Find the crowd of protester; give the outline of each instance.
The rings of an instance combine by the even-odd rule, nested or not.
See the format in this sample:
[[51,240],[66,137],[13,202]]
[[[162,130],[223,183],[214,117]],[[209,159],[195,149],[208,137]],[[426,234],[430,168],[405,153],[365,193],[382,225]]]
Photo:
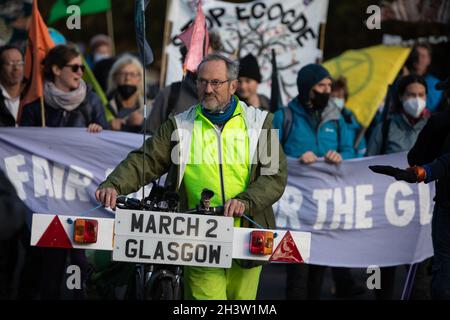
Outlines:
[[[89,132],[96,133],[105,130],[125,131],[138,133],[143,131],[145,120],[148,133],[153,134],[169,116],[182,112],[198,102],[198,98],[195,73],[188,72],[181,81],[173,83],[159,91],[150,107],[149,116],[144,120],[143,79],[145,70],[137,57],[129,53],[114,56],[109,38],[104,35],[95,35],[89,45],[90,50],[85,56],[107,97],[106,107],[91,86],[82,79],[85,71],[82,54],[74,44],[59,44],[49,51],[43,63],[44,84],[43,93],[44,113],[39,99],[19,109],[24,73],[24,52],[19,48],[7,45],[0,48],[0,127],[40,126],[55,127],[85,127]],[[308,165],[322,158],[331,166],[336,165],[347,159],[409,151],[431,115],[448,107],[448,97],[434,86],[440,81],[429,72],[432,54],[429,45],[418,44],[413,49],[404,67],[393,84],[391,103],[380,109],[368,130],[364,129],[346,105],[349,95],[347,80],[342,77],[334,79],[321,64],[308,64],[300,69],[297,76],[298,95],[284,107],[274,113],[273,127],[279,130],[279,138],[287,156],[298,158],[301,163]],[[81,265],[86,265],[86,258],[83,251],[59,249],[31,250],[26,242],[28,230],[19,227],[26,210],[14,194],[14,202],[8,204],[18,213],[16,222],[0,215],[0,221],[7,221],[12,226],[6,231],[7,224],[0,224],[0,298],[12,298],[11,292],[16,292],[16,297],[59,298],[64,266],[68,257]],[[325,267],[321,266],[289,264],[287,268],[286,293],[288,299],[320,299]],[[237,94],[240,99],[253,107],[269,110],[270,98],[258,93],[258,86],[263,78],[255,55],[249,54],[240,59]],[[355,282],[349,268],[331,268],[337,297],[351,298],[363,291],[360,284]],[[36,276],[32,285],[26,264],[23,268],[23,280],[19,289],[13,289],[10,279],[17,262],[16,250],[19,243],[26,248],[30,258],[25,261],[43,274],[40,278]],[[427,284],[430,280],[431,258],[421,263],[417,275],[417,291],[414,297],[420,299],[429,298]],[[376,292],[376,299],[393,299],[393,285],[397,267],[382,268],[382,289]],[[217,37],[211,37],[209,52],[219,52],[223,49]],[[181,46],[182,62],[186,56],[186,48]],[[113,115],[107,120],[106,111]],[[2,188],[9,185],[2,182]]]

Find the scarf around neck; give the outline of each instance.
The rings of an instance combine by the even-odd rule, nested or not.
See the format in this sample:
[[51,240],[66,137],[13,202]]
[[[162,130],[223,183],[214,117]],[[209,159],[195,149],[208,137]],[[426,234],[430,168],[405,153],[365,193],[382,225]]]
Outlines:
[[69,112],[75,110],[84,100],[86,96],[87,90],[86,83],[82,80],[80,80],[80,84],[78,88],[74,90],[69,92],[65,92],[57,88],[53,82],[49,81],[45,81],[44,86],[44,99],[46,103],[55,109],[62,109]]
[[202,104],[202,114],[215,125],[219,125],[224,123],[228,121],[232,116],[237,106],[237,102],[235,97],[233,95],[231,99],[231,100],[223,111],[216,112],[212,112],[208,111]]

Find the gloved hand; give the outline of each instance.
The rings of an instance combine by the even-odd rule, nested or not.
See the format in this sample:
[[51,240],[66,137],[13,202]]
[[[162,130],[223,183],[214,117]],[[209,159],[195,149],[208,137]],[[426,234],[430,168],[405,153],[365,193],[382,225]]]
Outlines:
[[376,173],[388,175],[393,177],[397,180],[405,181],[409,183],[414,183],[421,182],[425,180],[425,171],[423,167],[419,167],[415,166],[407,169],[402,169],[390,166],[374,165],[376,166],[369,166],[369,169]]

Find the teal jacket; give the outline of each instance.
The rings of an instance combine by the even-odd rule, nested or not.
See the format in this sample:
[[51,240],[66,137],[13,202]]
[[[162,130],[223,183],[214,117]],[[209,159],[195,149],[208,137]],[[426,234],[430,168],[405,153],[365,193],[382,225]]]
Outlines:
[[344,107],[344,108],[341,112],[348,130],[348,134],[350,135],[350,139],[352,142],[354,153],[353,157],[358,158],[364,157],[367,151],[366,141],[363,135],[355,149],[354,144],[362,128],[362,127],[357,120],[353,113],[348,109]]
[[431,112],[435,112],[438,107],[440,102],[442,98],[443,91],[442,91],[435,89],[435,85],[440,81],[439,79],[430,74],[426,74],[424,77],[425,80],[427,85],[427,99],[426,103],[427,109]]
[[[339,152],[344,159],[354,158],[353,142],[347,126],[338,108],[331,104],[326,107],[322,113],[320,121],[316,124],[313,118],[300,103],[297,97],[288,104],[288,108],[292,109],[292,128],[284,146],[284,151],[287,156],[298,158],[308,151],[312,151],[317,157],[323,157],[330,149]],[[284,111],[281,109],[274,113],[273,125],[275,129],[279,129],[279,137],[281,141],[283,134]]]

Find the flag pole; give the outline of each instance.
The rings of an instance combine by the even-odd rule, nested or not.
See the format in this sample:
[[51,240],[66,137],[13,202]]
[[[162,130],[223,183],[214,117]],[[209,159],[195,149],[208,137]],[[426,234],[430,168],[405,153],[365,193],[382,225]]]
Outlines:
[[325,22],[320,24],[320,28],[319,45],[319,49],[321,52],[321,56],[317,59],[317,63],[322,63],[324,54],[325,40],[325,34],[326,24]]
[[111,43],[112,55],[115,56],[115,50],[114,31],[113,22],[112,9],[112,5],[111,3],[111,7],[106,11],[107,25],[108,34],[111,39]]
[[360,129],[356,138],[354,142],[353,148],[356,149],[359,145],[367,130],[367,128],[365,127],[361,127],[361,129]]
[[321,54],[320,58],[317,59],[317,63],[320,63],[320,65],[323,61],[324,54],[325,40],[326,23],[327,19],[327,15],[329,7],[329,1],[327,1],[325,7],[326,5],[326,9],[325,11],[326,13],[324,18],[323,16],[323,22],[320,23],[319,34],[320,32],[319,39],[319,48],[321,52]]
[[270,112],[274,113],[275,112],[281,107],[282,107],[282,102],[280,89],[278,77],[278,73],[276,57],[275,49],[271,48],[271,62],[272,66],[271,85],[270,107]]
[[45,111],[44,98],[43,96],[40,96],[40,101],[41,117],[42,121],[41,123],[42,127],[46,127],[45,115]]
[[[144,112],[143,138],[143,144],[142,179],[142,204],[145,200],[145,163],[146,147],[145,140],[146,142],[147,118],[147,103],[146,90],[146,56],[145,51],[142,55],[143,73],[143,90]],[[143,36],[142,42],[144,45],[144,52],[145,50],[146,33],[145,12],[145,1],[141,0],[140,3],[141,3],[142,25],[142,38]]]
[[161,70],[160,75],[160,88],[164,88],[165,84],[167,69],[167,54],[165,50],[169,43],[172,26],[172,22],[168,20],[168,15],[171,5],[172,0],[168,0],[167,2],[166,13],[166,17],[164,27],[163,43],[162,52]]

